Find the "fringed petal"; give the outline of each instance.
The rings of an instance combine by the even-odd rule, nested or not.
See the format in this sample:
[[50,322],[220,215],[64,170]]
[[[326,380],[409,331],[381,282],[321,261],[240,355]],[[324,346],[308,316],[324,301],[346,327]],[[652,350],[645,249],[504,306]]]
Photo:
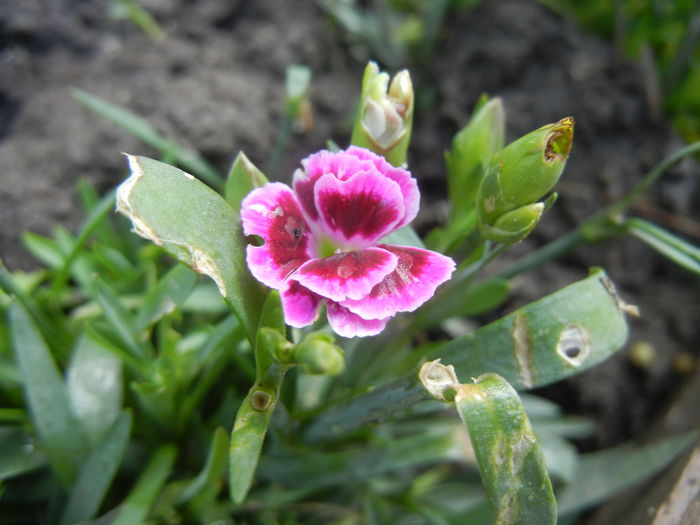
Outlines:
[[398,263],[395,270],[388,275],[379,283],[364,297],[360,299],[348,299],[340,303],[354,313],[366,319],[377,319],[393,315],[398,312],[406,312],[413,311],[433,296],[435,291],[438,286],[449,279],[455,268],[455,262],[448,257],[432,251],[411,247],[388,245],[380,245],[380,247],[398,256]]
[[270,183],[253,191],[242,201],[241,214],[244,235],[259,235],[265,243],[261,246],[248,245],[247,250],[247,261],[249,269],[256,278],[264,284],[273,288],[280,288],[287,277],[305,262],[314,257],[316,249],[315,243],[295,196],[289,187],[280,183]]
[[315,322],[319,314],[319,308],[322,298],[306,288],[299,283],[289,279],[282,290],[280,295],[285,321],[288,325],[299,328],[307,326]]
[[398,184],[377,174],[362,172],[356,174],[346,181],[342,181],[330,174],[322,176],[315,184],[315,203],[320,216],[322,228],[335,244],[343,246],[365,247],[373,244],[379,239],[395,230],[404,217],[404,209],[403,198]]
[[292,278],[308,289],[324,297],[334,301],[342,301],[349,298],[360,299],[366,295],[389,274],[395,269],[399,260],[397,256],[384,249],[373,247],[362,250],[339,253],[329,257],[310,260],[302,265],[294,274]]
[[369,320],[364,319],[348,310],[348,309],[337,303],[329,301],[327,303],[327,315],[330,327],[337,334],[344,337],[361,337],[377,335],[385,328],[389,318]]

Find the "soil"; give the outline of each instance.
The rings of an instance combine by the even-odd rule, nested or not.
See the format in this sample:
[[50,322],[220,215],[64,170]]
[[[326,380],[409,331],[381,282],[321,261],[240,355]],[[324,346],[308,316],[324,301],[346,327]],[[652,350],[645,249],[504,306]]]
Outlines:
[[[32,269],[35,264],[22,247],[20,237],[25,230],[48,234],[57,224],[74,230],[82,219],[73,189],[78,178],[85,177],[103,191],[120,183],[127,171],[121,151],[154,156],[158,154],[77,103],[70,95],[74,87],[134,110],[163,133],[198,151],[223,172],[240,149],[261,167],[266,164],[280,122],[285,67],[293,63],[306,64],[314,72],[311,94],[315,129],[293,137],[272,177],[287,181],[300,159],[325,146],[327,137],[345,145],[365,58],[349,52],[340,31],[312,1],[238,0],[140,0],[140,4],[156,18],[168,37],[154,42],[132,23],[110,17],[110,1],[25,0],[0,5],[0,255],[11,269]],[[504,98],[510,139],[568,115],[576,118],[575,146],[559,188],[560,199],[531,238],[512,249],[509,258],[519,256],[570,229],[598,209],[625,194],[648,169],[682,145],[667,123],[652,116],[644,89],[645,73],[605,44],[532,0],[483,1],[477,8],[449,16],[435,54],[415,75],[433,80],[435,104],[417,109],[409,166],[422,185],[424,205],[416,227],[423,232],[446,216],[442,154],[483,91]],[[584,277],[590,266],[604,266],[627,302],[639,305],[643,317],[631,321],[631,343],[611,360],[577,378],[543,390],[573,412],[594,416],[599,426],[594,446],[606,446],[641,434],[667,406],[684,378],[677,358],[696,359],[700,337],[700,299],[696,277],[666,261],[635,240],[623,239],[578,249],[559,260],[517,279],[509,310]],[[682,218],[698,219],[698,166],[690,160],[680,164],[654,188],[635,212],[672,229],[685,224]],[[649,342],[654,350],[652,361],[643,367],[631,363],[630,349],[638,342]]]

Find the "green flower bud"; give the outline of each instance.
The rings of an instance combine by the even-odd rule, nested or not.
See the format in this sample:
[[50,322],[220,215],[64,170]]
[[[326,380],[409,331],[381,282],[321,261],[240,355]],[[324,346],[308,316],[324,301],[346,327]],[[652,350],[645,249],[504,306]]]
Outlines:
[[302,366],[307,373],[314,375],[336,375],[341,373],[344,369],[344,354],[341,348],[334,344],[334,338],[331,334],[320,332],[313,332],[306,336],[292,351],[292,360]]
[[449,194],[454,207],[472,206],[476,201],[476,196],[481,178],[493,155],[502,149],[504,144],[505,116],[501,98],[488,99],[484,96],[482,101],[478,104],[468,124],[459,132],[454,137],[451,150],[445,154],[448,173]]
[[258,332],[258,345],[263,348],[268,349],[270,357],[280,362],[284,363],[290,360],[291,345],[284,336],[274,329],[269,327],[261,327]]
[[364,73],[360,103],[356,117],[351,142],[355,145],[367,148],[383,156],[394,165],[400,165],[406,162],[406,153],[411,134],[414,103],[413,87],[408,71],[404,70],[395,75],[391,81],[388,73],[380,72],[376,63],[369,61]]
[[511,211],[504,214],[496,220],[493,226],[483,225],[481,231],[484,238],[497,242],[510,244],[521,241],[531,232],[538,223],[545,209],[545,204],[541,202],[524,206]]
[[508,145],[492,158],[479,190],[478,199],[479,217],[481,224],[492,225],[503,214],[525,205],[534,203],[553,188],[562,172],[572,145],[574,120],[570,117],[543,127],[524,136]]

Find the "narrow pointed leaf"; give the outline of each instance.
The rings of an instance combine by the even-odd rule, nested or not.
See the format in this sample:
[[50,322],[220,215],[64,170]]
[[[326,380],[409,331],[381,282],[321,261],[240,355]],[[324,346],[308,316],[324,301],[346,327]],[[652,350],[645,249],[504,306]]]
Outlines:
[[517,393],[504,379],[496,374],[484,374],[471,383],[459,385],[456,390],[455,406],[467,429],[475,454],[486,493],[493,509],[495,525],[554,525],[556,521],[556,505],[551,483],[544,462],[544,457]]
[[80,422],[85,433],[93,444],[100,442],[105,433],[109,429],[120,414],[122,402],[122,381],[121,360],[107,349],[102,346],[100,342],[89,334],[85,334],[80,338],[72,355],[67,372],[67,385],[72,408]]
[[73,90],[72,94],[74,98],[96,113],[113,122],[137,138],[161,152],[165,156],[170,156],[177,163],[201,177],[209,183],[216,186],[222,183],[221,177],[217,171],[196,152],[182,147],[172,140],[161,135],[143,118],[126,109],[80,90]]
[[185,488],[179,500],[180,504],[185,503],[195,497],[209,486],[215,485],[225,472],[227,464],[228,440],[228,434],[224,428],[218,427],[214,433],[210,450],[204,467],[196,478],[191,481]]
[[371,477],[436,462],[463,459],[463,431],[456,426],[446,432],[430,432],[410,437],[390,440],[373,446],[328,453],[305,451],[293,456],[284,457],[268,456],[261,457],[260,474],[262,478],[294,488],[324,488],[334,485],[360,484],[368,482]]
[[700,248],[693,245],[676,236],[662,228],[642,219],[629,219],[625,224],[627,230],[630,234],[644,242],[652,248],[677,264],[697,274],[700,274]]
[[143,523],[147,517],[156,499],[172,470],[176,457],[176,449],[171,445],[164,445],[156,451],[149,461],[140,477],[121,506],[118,515],[111,525],[130,525]]
[[612,495],[630,487],[654,475],[691,446],[698,439],[698,431],[669,437],[641,446],[628,444],[594,453],[584,454],[579,457],[579,466],[575,479],[558,493],[559,511],[562,515],[581,511],[607,499]]
[[140,340],[136,326],[135,320],[125,308],[120,297],[116,294],[114,290],[104,282],[98,279],[94,281],[94,287],[96,299],[104,311],[105,317],[113,329],[115,335],[119,341],[129,352],[133,357],[144,362],[153,356],[153,350]]
[[117,209],[131,219],[136,233],[164,247],[169,253],[194,269],[211,277],[245,326],[251,341],[253,341],[263,299],[262,289],[249,272],[246,264],[245,245],[238,215],[221,196],[191,176],[176,168],[148,158],[128,156],[133,175],[118,188]]
[[47,461],[46,454],[36,446],[35,440],[30,437],[22,428],[14,426],[3,426],[0,426],[0,481],[4,480],[29,472],[45,465]]
[[60,373],[41,335],[26,311],[18,302],[14,302],[9,308],[9,321],[14,352],[23,380],[25,393],[32,418],[52,464],[58,475],[65,483],[69,483],[74,477],[77,468],[82,462],[85,452],[89,446],[76,417],[70,407],[69,395]]
[[[229,478],[231,499],[236,503],[243,502],[252,484],[260,455],[271,417],[277,404],[281,384],[290,365],[283,365],[271,358],[277,349],[269,346],[277,343],[279,339],[266,337],[266,332],[259,329],[255,348],[256,362],[256,381],[238,410],[231,436],[229,459]],[[260,328],[273,329],[278,334],[278,338],[284,338],[285,328],[280,300],[278,292],[273,290],[268,295],[260,320]]]
[[177,265],[168,272],[148,293],[140,310],[136,323],[137,330],[141,331],[156,322],[164,316],[173,312],[176,308],[180,307],[193,291],[198,281],[197,275],[189,268],[181,265]]
[[[433,350],[425,357],[430,359],[441,358],[446,363],[453,364],[458,377],[475,377],[490,372],[498,373],[519,391],[548,384],[580,372],[608,358],[625,343],[628,331],[624,314],[634,308],[624,304],[616,292],[613,285],[602,270],[595,270],[591,276],[530,304],[494,322]],[[349,432],[363,425],[395,414],[397,410],[405,409],[428,396],[419,382],[417,372],[358,397],[318,417],[307,430],[307,438],[312,441],[327,438]]]
[[80,523],[94,517],[122,461],[129,439],[132,421],[131,412],[124,411],[115,422],[113,426],[103,439],[94,449],[80,469],[75,483],[71,489],[68,501],[61,519],[62,524]]
[[243,152],[240,152],[231,167],[228,176],[225,187],[225,197],[230,206],[236,211],[240,210],[241,203],[245,196],[254,189],[262,186],[269,181],[267,178],[248,158]]

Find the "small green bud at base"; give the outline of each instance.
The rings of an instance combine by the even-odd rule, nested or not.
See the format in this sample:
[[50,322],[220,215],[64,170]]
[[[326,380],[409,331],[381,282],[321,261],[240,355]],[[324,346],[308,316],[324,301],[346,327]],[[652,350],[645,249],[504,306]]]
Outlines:
[[334,338],[331,334],[320,332],[314,332],[309,334],[297,345],[292,349],[292,360],[304,368],[306,372],[312,375],[337,375],[343,372],[345,366],[344,359],[344,354],[341,348],[334,344]]
[[504,214],[496,220],[493,226],[482,226],[481,230],[483,238],[496,242],[511,244],[521,241],[533,230],[538,223],[545,208],[545,203],[535,203],[517,209]]

